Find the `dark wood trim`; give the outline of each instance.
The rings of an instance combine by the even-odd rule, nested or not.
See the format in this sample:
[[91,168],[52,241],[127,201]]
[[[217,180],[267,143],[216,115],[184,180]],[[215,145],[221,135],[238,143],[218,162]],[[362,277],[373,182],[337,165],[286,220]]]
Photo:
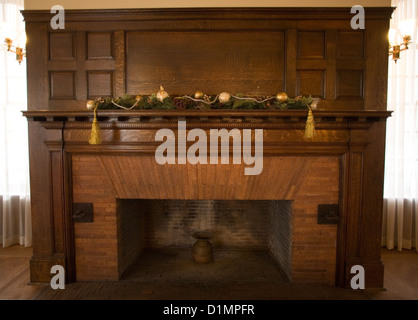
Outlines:
[[[277,20],[288,19],[291,14],[293,19],[302,20],[328,20],[349,19],[354,15],[350,13],[351,7],[296,7],[292,8],[284,7],[274,7],[266,8],[189,8],[145,9],[106,9],[84,10],[66,10],[66,22],[83,21],[91,21],[92,17],[95,21],[118,20],[126,20],[139,21],[150,20],[154,21],[159,20],[243,20],[268,19]],[[365,11],[368,19],[390,19],[394,8],[390,7],[365,7]],[[51,17],[51,13],[46,10],[22,10],[26,22],[41,22],[50,21]],[[158,18],[155,17],[156,13],[158,13]]]
[[63,191],[65,195],[64,210],[64,219],[63,217],[64,225],[64,233],[65,253],[66,261],[65,259],[66,269],[66,281],[70,283],[76,281],[75,253],[74,232],[74,224],[72,216],[72,175],[71,154],[64,150],[63,151],[63,165],[64,171],[63,178],[64,180]]
[[[104,130],[150,130],[166,128],[176,130],[178,126],[178,121],[185,121],[188,129],[194,128],[209,129],[224,128],[286,130],[305,130],[307,111],[300,110],[282,111],[238,111],[222,110],[200,111],[104,111],[98,111],[98,120],[100,128]],[[314,111],[315,125],[317,130],[353,130],[368,129],[375,121],[385,121],[392,113],[387,111]],[[56,129],[60,121],[65,121],[65,129],[90,130],[94,113],[87,111],[80,112],[72,111],[27,111],[23,114],[31,121],[40,122],[45,129]],[[125,143],[119,140],[120,145]]]
[[292,96],[296,96],[296,90],[297,82],[296,73],[293,71],[296,70],[297,58],[297,29],[288,29],[285,34],[286,42],[285,47],[286,45],[286,60],[285,65],[286,63],[285,80],[285,91],[288,95]]
[[114,74],[116,86],[115,84],[115,92],[116,96],[123,96],[126,92],[126,48],[126,35],[124,31],[116,31],[114,36],[115,40],[114,42],[115,60],[115,70]]
[[336,269],[336,286],[344,287],[346,282],[345,279],[346,274],[345,270],[346,252],[347,221],[348,207],[348,196],[347,198],[348,190],[349,172],[348,168],[349,158],[349,152],[345,152],[340,159],[340,194],[339,198],[340,212],[340,216],[338,225],[337,238],[337,246]]
[[[155,118],[172,117],[186,118],[205,117],[252,117],[257,118],[280,117],[278,118],[307,117],[307,110],[247,110],[213,110],[203,111],[195,110],[179,111],[175,110],[169,111],[151,110],[153,111],[143,110],[132,111],[104,110],[98,110],[97,115],[100,117],[125,117],[129,118],[142,117],[151,117]],[[384,120],[391,116],[392,111],[375,111],[371,110],[361,111],[350,110],[344,111],[334,111],[316,110],[312,112],[316,118],[321,118],[325,117],[339,121],[344,118],[349,118],[355,121],[366,121],[369,119]],[[38,118],[44,118],[48,121],[52,121],[56,117],[70,119],[78,117],[83,117],[94,118],[94,113],[90,111],[72,111],[62,110],[64,111],[55,110],[51,111],[47,110],[42,110],[38,111],[25,111],[21,113],[30,120]]]

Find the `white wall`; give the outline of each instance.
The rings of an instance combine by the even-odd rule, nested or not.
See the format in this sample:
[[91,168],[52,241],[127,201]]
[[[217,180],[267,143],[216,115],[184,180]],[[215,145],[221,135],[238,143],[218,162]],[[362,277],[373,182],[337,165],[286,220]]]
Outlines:
[[134,8],[170,8],[193,7],[351,7],[355,5],[361,5],[367,7],[385,7],[391,5],[391,0],[319,0],[314,1],[310,0],[242,0],[237,1],[231,0],[213,0],[209,1],[197,0],[181,0],[179,1],[165,0],[78,0],[25,0],[25,9],[30,10],[48,10],[55,5],[61,5],[66,9],[111,9]]

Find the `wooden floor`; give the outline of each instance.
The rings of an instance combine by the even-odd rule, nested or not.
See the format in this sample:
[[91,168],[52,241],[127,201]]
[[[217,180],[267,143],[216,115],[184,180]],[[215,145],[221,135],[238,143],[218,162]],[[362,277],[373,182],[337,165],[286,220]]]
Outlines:
[[374,291],[352,290],[324,286],[302,285],[268,282],[262,283],[262,278],[255,281],[236,281],[226,286],[197,283],[193,285],[180,281],[156,281],[156,280],[141,282],[132,278],[117,282],[74,283],[67,285],[65,290],[53,290],[47,285],[29,285],[29,262],[32,252],[31,248],[24,248],[17,245],[10,248],[0,248],[0,300],[87,300],[91,299],[98,300],[173,300],[180,299],[201,300],[210,299],[221,300],[225,299],[254,300],[310,300],[314,299],[343,300],[418,300],[418,253],[414,251],[394,251],[382,250],[382,260],[385,266],[385,290]]

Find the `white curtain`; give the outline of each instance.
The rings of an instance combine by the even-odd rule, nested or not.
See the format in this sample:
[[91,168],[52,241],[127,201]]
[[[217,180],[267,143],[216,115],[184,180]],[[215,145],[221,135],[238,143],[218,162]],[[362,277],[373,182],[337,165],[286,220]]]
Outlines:
[[396,7],[391,23],[391,41],[401,42],[403,34],[409,33],[413,42],[410,46],[409,50],[401,52],[401,58],[396,64],[390,59],[389,64],[388,110],[394,111],[393,116],[387,122],[385,183],[382,240],[382,245],[390,249],[396,249],[400,251],[415,248],[418,252],[418,35],[417,31],[418,13],[418,0],[393,0],[392,5]]
[[24,29],[23,17],[20,12],[24,5],[24,0],[0,0],[0,131],[0,245],[7,247],[17,243],[28,247],[32,245],[31,217],[30,212],[29,165],[28,155],[27,122],[21,112],[27,108],[26,81],[26,66],[24,61],[19,65],[14,54],[8,51],[4,41],[6,37],[11,38],[15,45],[19,44],[24,47],[26,39]]

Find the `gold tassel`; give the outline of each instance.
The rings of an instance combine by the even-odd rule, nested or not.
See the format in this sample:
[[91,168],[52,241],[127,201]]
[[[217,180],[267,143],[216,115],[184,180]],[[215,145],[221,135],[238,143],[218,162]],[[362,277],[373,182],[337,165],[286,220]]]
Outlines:
[[97,115],[96,113],[97,109],[97,105],[94,109],[94,118],[92,126],[91,135],[90,134],[89,144],[94,145],[96,145],[101,144],[100,129],[99,125],[97,121]]
[[309,139],[313,138],[315,134],[315,123],[313,115],[311,108],[309,108],[309,110],[306,124],[305,129],[305,137]]

